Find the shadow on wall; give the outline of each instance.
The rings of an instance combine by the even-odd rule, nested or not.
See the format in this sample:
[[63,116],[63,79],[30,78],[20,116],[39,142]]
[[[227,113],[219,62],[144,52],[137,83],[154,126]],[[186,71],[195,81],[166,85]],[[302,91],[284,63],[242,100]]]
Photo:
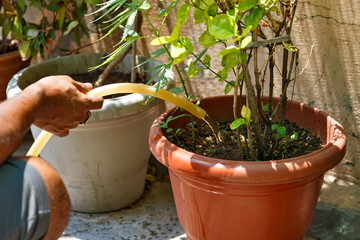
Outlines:
[[292,37],[297,47],[301,50],[300,59],[300,70],[307,65],[307,67],[296,83],[296,90],[294,99],[304,102],[317,107],[325,111],[338,120],[344,127],[349,140],[347,155],[345,158],[334,171],[337,177],[351,181],[360,182],[360,169],[355,167],[360,163],[358,158],[360,151],[357,146],[360,144],[360,127],[358,123],[360,122],[360,113],[357,107],[360,103],[360,93],[358,90],[360,86],[360,45],[357,43],[360,36],[360,30],[359,17],[356,13],[360,8],[360,2],[353,0],[348,1],[342,0],[337,0],[333,1],[329,0],[298,1],[297,18],[294,24],[294,28]]

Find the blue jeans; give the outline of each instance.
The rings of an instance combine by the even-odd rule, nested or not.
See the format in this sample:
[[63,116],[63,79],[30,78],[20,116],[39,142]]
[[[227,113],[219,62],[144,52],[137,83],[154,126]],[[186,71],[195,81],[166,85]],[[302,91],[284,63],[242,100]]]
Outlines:
[[0,240],[25,239],[41,239],[45,237],[48,229],[50,218],[50,207],[47,190],[43,179],[35,167],[23,160],[14,158],[10,158],[4,163],[0,165]]

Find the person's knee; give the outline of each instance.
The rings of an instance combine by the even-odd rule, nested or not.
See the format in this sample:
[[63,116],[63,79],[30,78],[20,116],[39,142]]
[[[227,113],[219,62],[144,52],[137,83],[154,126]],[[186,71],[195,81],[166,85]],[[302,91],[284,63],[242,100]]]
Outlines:
[[59,175],[51,165],[44,160],[40,158],[36,157],[27,157],[23,159],[36,168],[42,177],[44,181],[48,194],[49,201],[50,207],[50,221],[48,231],[45,239],[55,239],[60,238],[67,225],[68,220],[70,211],[70,199],[68,193],[62,180]]

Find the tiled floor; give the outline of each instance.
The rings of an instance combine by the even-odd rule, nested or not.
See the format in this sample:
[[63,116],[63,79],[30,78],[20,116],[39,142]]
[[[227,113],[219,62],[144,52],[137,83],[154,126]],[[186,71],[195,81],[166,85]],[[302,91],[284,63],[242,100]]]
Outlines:
[[[166,181],[155,181],[148,185],[147,190],[137,202],[130,206],[121,210],[113,212],[101,214],[88,214],[72,212],[69,221],[68,226],[60,240],[75,240],[122,239],[131,240],[144,239],[153,240],[157,239],[162,240],[186,240],[186,236],[181,226],[177,217],[174,201],[172,195],[170,183]],[[319,202],[316,209],[312,224],[304,240],[360,240],[360,212],[341,209],[335,206]],[[34,140],[29,133],[15,154],[25,155]]]

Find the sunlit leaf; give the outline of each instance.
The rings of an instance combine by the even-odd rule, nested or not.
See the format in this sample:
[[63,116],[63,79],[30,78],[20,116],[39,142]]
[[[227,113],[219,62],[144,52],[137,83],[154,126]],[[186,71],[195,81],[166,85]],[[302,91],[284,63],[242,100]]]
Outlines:
[[176,14],[176,19],[178,23],[179,21],[180,25],[184,25],[187,22],[188,16],[191,6],[190,4],[185,4],[181,6],[178,10]]
[[297,51],[296,47],[295,47],[292,45],[288,43],[284,42],[283,43],[283,44],[286,50],[287,48],[288,51],[295,52]]
[[209,21],[208,24],[208,29],[209,33],[215,37],[217,39],[224,40],[230,37],[235,36],[238,29],[238,27],[236,23],[233,18],[225,14],[221,14],[223,15],[216,15],[213,20]]
[[186,37],[180,37],[178,41],[173,42],[171,45],[171,55],[174,59],[173,63],[176,64],[177,64],[184,60],[185,57],[193,51],[193,46],[190,39]]
[[238,47],[234,46],[229,46],[231,47],[228,47],[224,49],[223,49],[218,53],[217,57],[220,58],[221,58],[230,53],[234,53],[233,57],[234,56],[239,56],[240,54],[240,49]]
[[252,8],[252,6],[253,8],[256,2],[255,0],[240,0],[242,1],[238,1],[237,8],[240,11],[246,11]]
[[245,17],[245,22],[246,26],[250,26],[251,24],[251,30],[255,30],[257,27],[260,21],[263,16],[264,10],[263,8],[255,8],[253,9],[252,9],[249,15]]
[[27,40],[27,41],[22,42],[21,46],[19,48],[19,52],[22,59],[25,60],[29,59],[31,56],[31,49],[30,47],[31,41]]
[[67,28],[67,29],[64,33],[64,35],[68,35],[75,27],[79,25],[79,22],[75,20],[73,21],[71,21]]
[[190,78],[192,78],[197,75],[197,74],[203,70],[204,69],[200,69],[196,68],[194,62],[191,62],[189,68],[187,76]]
[[235,83],[234,81],[230,81],[230,82],[226,84],[225,88],[224,93],[227,94],[230,92],[233,87]]
[[290,140],[293,141],[298,139],[298,134],[299,133],[295,132],[290,136]]
[[13,36],[18,39],[20,40],[24,37],[22,36],[23,34],[22,25],[20,19],[17,17],[15,17],[13,22],[12,31]]
[[240,49],[244,49],[250,42],[251,44],[252,38],[251,36],[248,36],[242,40],[240,45]]
[[217,41],[214,36],[209,33],[208,31],[204,31],[199,38],[199,44],[200,44],[206,48],[208,48],[212,46],[217,43]]
[[243,118],[239,118],[235,120],[230,124],[230,128],[233,130],[241,126],[241,125],[245,124],[246,120]]
[[203,11],[197,8],[195,8],[193,12],[194,22],[196,24],[198,24],[204,22],[206,20],[206,16]]
[[167,36],[161,36],[163,37],[156,38],[153,40],[152,40],[150,44],[154,46],[165,44],[170,43],[173,41],[171,37]]
[[248,123],[250,122],[251,114],[251,110],[244,105],[243,106],[241,110],[241,116],[246,119],[247,124]]

